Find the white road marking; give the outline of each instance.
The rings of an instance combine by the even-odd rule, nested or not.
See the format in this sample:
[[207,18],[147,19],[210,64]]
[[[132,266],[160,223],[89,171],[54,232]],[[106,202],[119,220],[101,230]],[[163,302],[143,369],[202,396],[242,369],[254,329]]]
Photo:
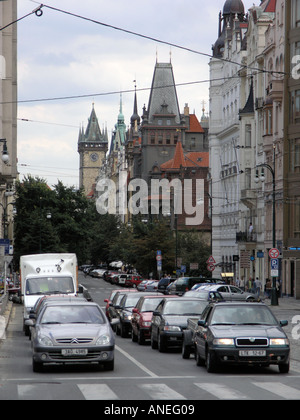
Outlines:
[[117,400],[119,399],[115,393],[110,389],[110,387],[105,384],[77,384],[78,387],[82,393],[86,400]]
[[214,383],[195,383],[195,385],[207,392],[222,400],[243,400],[250,399],[245,395],[243,394],[238,391],[232,389],[225,385]]
[[138,385],[139,387],[140,388],[148,393],[152,399],[157,400],[186,400],[186,398],[169,387],[165,384],[158,384],[154,383],[156,384],[142,384]]
[[154,373],[148,369],[142,364],[139,362],[133,357],[128,353],[119,347],[120,346],[115,345],[115,349],[119,351],[121,353],[137,366],[150,376],[154,378],[158,378],[158,376]]

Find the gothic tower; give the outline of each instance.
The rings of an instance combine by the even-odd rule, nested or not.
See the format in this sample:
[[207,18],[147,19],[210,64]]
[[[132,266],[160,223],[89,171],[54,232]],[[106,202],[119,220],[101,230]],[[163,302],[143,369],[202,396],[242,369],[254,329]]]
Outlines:
[[78,152],[80,157],[79,174],[79,186],[84,189],[85,194],[89,196],[94,189],[95,182],[106,155],[108,148],[108,139],[107,130],[103,133],[101,132],[93,103],[90,117],[88,121],[88,125],[85,132],[83,128],[80,129],[78,141]]

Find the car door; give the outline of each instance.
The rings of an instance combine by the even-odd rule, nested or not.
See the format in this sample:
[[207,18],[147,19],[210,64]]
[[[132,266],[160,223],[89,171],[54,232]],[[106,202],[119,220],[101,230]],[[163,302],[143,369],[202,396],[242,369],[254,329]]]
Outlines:
[[237,301],[244,300],[244,295],[241,289],[238,288],[234,286],[229,286],[231,294],[231,297],[232,301]]
[[223,285],[218,288],[218,292],[220,292],[225,300],[227,301],[231,301],[232,300],[232,296],[230,291],[229,286],[225,285]]
[[195,335],[197,350],[198,351],[200,356],[204,359],[205,358],[207,331],[207,322],[209,318],[212,308],[211,306],[207,306],[203,312],[200,318],[200,320],[205,325],[199,325]]
[[[161,316],[163,310],[164,304],[164,302],[161,302],[158,306],[153,314],[152,323],[151,325],[153,337],[157,340],[158,338],[159,328],[161,324],[162,317]],[[161,315],[156,315],[154,314],[158,313]]]

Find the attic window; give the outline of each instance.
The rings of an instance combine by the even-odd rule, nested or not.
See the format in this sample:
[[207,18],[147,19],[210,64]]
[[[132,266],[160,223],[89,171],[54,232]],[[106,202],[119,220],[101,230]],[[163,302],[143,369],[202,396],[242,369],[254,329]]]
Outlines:
[[202,157],[198,157],[197,160],[197,162],[202,162],[203,158],[202,160]]

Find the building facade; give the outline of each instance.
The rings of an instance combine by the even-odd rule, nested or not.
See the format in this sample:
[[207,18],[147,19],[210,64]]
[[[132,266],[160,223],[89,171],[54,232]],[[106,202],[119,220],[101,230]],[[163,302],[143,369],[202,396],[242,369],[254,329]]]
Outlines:
[[291,0],[285,3],[286,12],[285,15],[285,57],[284,106],[286,110],[284,121],[284,187],[285,195],[284,200],[283,249],[282,270],[283,276],[282,292],[290,296],[300,299],[300,0]]
[[[0,96],[1,100],[0,111],[0,201],[1,222],[0,227],[1,232],[0,237],[13,246],[13,204],[14,184],[17,177],[17,25],[14,24],[7,27],[0,32],[1,55],[0,58]],[[0,2],[0,26],[3,27],[9,23],[17,20],[17,0]],[[7,252],[7,246],[4,252],[3,246],[1,246],[1,270],[3,264],[2,255]]]
[[105,161],[108,148],[108,140],[107,131],[101,132],[97,116],[93,105],[91,113],[86,130],[82,128],[80,130],[78,140],[78,151],[80,160],[79,167],[79,187],[84,189],[85,195],[92,198],[95,194],[95,186],[99,171]]

